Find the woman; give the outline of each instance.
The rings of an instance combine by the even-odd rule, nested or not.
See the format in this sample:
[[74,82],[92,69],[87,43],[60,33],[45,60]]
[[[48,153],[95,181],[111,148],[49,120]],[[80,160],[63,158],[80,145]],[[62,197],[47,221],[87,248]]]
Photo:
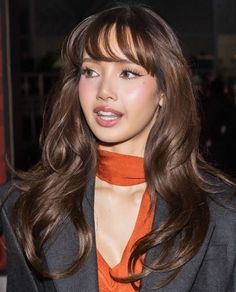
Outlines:
[[10,195],[3,208],[3,221],[8,249],[8,291],[141,291],[236,291],[236,222],[234,194],[231,182],[206,163],[198,152],[199,122],[188,68],[177,39],[170,27],[150,9],[136,5],[121,5],[90,16],[78,25],[68,37],[63,49],[64,73],[61,86],[48,112],[42,136],[42,159],[33,169],[20,175],[20,179],[15,185],[15,191]]

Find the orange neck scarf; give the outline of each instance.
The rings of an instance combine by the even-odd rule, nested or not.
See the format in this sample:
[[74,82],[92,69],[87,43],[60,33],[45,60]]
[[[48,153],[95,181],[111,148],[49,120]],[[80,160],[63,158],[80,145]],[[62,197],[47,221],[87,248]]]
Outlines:
[[[134,229],[123,252],[120,263],[111,268],[97,249],[98,277],[99,291],[104,292],[113,292],[117,291],[136,292],[130,283],[121,283],[113,279],[111,275],[120,278],[128,276],[128,263],[133,247],[138,240],[150,232],[151,230],[154,214],[154,208],[148,216],[148,212],[150,207],[150,198],[148,190],[146,190],[143,195],[138,215],[136,221]],[[102,180],[114,185],[123,186],[131,186],[136,184],[145,183],[144,166],[144,160],[142,157],[120,154],[99,149],[99,157],[97,171],[97,176]],[[134,273],[137,274],[141,273],[143,267],[142,262],[144,259],[144,254],[137,262],[135,266]],[[140,280],[135,283],[140,286]]]
[[145,182],[144,165],[144,161],[143,157],[140,157],[122,154],[112,152],[99,149],[99,157],[97,171],[96,176],[102,180],[114,185],[123,186],[129,186],[143,183]]

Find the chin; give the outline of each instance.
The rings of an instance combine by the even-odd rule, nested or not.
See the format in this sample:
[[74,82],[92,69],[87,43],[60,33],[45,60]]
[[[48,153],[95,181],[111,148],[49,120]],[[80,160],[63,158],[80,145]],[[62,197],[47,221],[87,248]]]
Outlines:
[[118,144],[120,144],[126,141],[126,140],[128,140],[123,137],[119,137],[118,135],[114,135],[114,132],[113,134],[109,136],[108,134],[103,133],[103,135],[98,135],[95,133],[94,132],[95,138],[96,136],[98,142],[101,144],[109,146],[109,145],[112,146]]
[[123,142],[124,142],[124,141],[117,139],[110,137],[112,138],[106,137],[102,137],[96,136],[97,139],[100,144],[107,145],[107,146],[109,145],[113,146],[111,145],[119,144]]
[[100,130],[100,128],[98,132],[97,130],[92,131],[95,136],[99,142],[100,141],[102,143],[109,143],[114,144],[121,143],[126,140],[124,136],[116,129],[108,129],[110,130],[104,129]]

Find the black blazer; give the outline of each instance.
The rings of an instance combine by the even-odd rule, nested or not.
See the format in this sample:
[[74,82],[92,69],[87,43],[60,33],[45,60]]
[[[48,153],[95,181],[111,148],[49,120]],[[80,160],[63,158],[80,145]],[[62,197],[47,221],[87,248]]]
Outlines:
[[[152,273],[142,280],[142,285],[141,292],[157,291],[166,292],[236,292],[236,213],[222,207],[209,199],[209,204],[211,215],[210,223],[206,237],[198,253],[186,264],[178,275],[170,284],[163,288],[159,289],[151,289],[161,281],[162,277],[160,273]],[[10,221],[11,212],[19,193],[13,193],[6,202],[2,211],[2,227],[5,233],[8,256],[8,264],[7,273],[8,277],[7,286],[7,292],[98,292],[97,265],[95,240],[88,259],[79,271],[74,275],[62,280],[40,280],[28,265],[13,231]],[[64,268],[74,260],[75,253],[78,248],[78,238],[74,227],[71,222],[67,222],[53,239],[52,238],[44,249],[45,259],[45,263],[50,271],[60,270]],[[94,230],[93,198],[94,196],[94,180],[91,180],[87,187],[83,204],[84,211],[87,220]],[[164,219],[167,213],[167,207],[165,201],[160,198],[157,205],[153,224],[155,226]],[[228,200],[234,192],[229,188],[224,186],[224,190],[216,195],[223,200]],[[146,258],[148,262],[151,262],[159,251],[158,248],[154,248],[147,253]],[[236,209],[236,201],[235,197],[230,204]],[[3,188],[2,193],[6,192]],[[198,224],[204,224],[203,221]]]

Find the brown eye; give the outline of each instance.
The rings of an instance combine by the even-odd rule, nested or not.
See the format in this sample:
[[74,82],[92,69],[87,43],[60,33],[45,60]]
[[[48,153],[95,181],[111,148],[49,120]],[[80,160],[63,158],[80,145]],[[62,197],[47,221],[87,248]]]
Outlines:
[[83,75],[87,78],[93,78],[99,76],[99,75],[95,70],[88,68],[82,68],[81,71],[81,75]]
[[123,70],[121,74],[121,77],[125,79],[132,79],[142,76],[139,72],[133,70],[127,69],[128,70]]

